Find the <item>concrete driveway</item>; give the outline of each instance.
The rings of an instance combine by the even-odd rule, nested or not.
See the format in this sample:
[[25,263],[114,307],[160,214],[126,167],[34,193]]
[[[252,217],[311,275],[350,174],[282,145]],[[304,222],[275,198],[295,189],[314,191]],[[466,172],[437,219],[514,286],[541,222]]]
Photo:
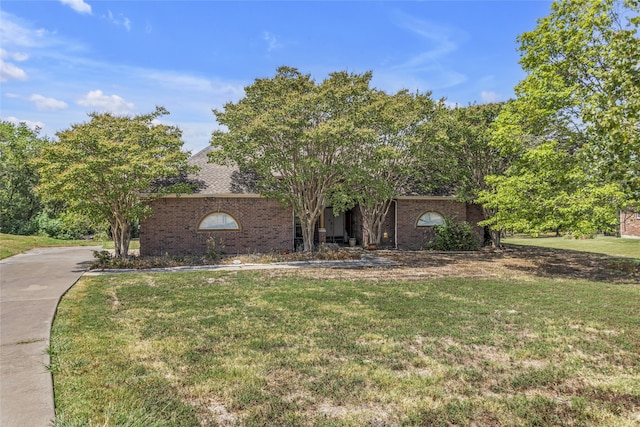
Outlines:
[[55,415],[51,374],[45,368],[51,362],[46,351],[49,345],[50,331],[54,315],[60,298],[78,279],[88,267],[93,258],[92,251],[101,247],[64,247],[37,249],[0,261],[0,427],[29,426],[37,427],[50,425]]

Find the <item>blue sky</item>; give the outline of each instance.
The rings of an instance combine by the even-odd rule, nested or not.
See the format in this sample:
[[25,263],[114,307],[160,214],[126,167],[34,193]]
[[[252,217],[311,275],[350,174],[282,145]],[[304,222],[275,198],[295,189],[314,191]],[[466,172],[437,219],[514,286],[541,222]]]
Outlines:
[[208,145],[211,133],[217,126],[211,110],[243,97],[243,88],[258,78],[274,76],[276,67],[287,64],[313,76],[319,83],[332,71],[373,72],[373,85],[390,93],[403,88],[434,93],[432,97],[463,105],[505,100],[513,96],[513,88],[524,76],[518,63],[516,35],[535,29],[536,20],[549,14],[551,1],[348,1],[233,1],[107,1],[77,0],[22,1],[2,0],[0,7],[0,116],[3,120],[22,121],[42,127],[41,134],[50,136],[75,124],[87,121],[87,112],[108,111],[119,114],[151,113],[158,104],[172,112],[161,121],[181,127],[186,148],[194,153]]

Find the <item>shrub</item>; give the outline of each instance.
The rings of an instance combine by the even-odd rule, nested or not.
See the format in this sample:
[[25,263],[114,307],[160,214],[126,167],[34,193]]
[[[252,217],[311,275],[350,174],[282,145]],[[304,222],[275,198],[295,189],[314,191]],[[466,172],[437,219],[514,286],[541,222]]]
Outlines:
[[480,242],[468,222],[455,223],[449,219],[445,217],[445,225],[434,226],[434,236],[426,243],[426,248],[430,250],[447,251],[475,251],[480,249]]

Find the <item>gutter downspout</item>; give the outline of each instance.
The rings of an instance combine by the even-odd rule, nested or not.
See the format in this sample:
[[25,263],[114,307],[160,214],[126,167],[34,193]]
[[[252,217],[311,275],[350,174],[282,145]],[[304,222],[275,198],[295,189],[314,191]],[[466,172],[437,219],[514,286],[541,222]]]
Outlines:
[[394,214],[395,230],[394,234],[395,248],[397,251],[398,247],[398,220],[397,215],[398,217],[398,211],[397,200],[398,199],[394,200]]

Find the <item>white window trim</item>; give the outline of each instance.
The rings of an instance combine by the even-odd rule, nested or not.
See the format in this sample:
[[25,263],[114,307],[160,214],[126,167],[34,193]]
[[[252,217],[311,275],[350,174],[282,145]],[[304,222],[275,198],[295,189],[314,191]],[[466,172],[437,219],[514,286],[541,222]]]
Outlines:
[[[226,212],[222,211],[215,211],[207,214],[199,221],[197,231],[205,232],[216,231],[240,231],[241,229],[240,223],[238,221],[234,216]],[[217,226],[215,223],[209,226],[204,222],[213,217],[223,218],[222,222],[223,226]]]
[[[416,223],[416,227],[423,228],[432,227],[445,224],[445,217],[441,213],[434,211],[427,211],[421,214]],[[425,216],[429,216],[430,221],[428,221],[433,223],[424,223],[426,220],[423,223],[423,218],[425,218]],[[434,219],[430,217],[433,216],[439,217],[439,221],[436,223]]]

